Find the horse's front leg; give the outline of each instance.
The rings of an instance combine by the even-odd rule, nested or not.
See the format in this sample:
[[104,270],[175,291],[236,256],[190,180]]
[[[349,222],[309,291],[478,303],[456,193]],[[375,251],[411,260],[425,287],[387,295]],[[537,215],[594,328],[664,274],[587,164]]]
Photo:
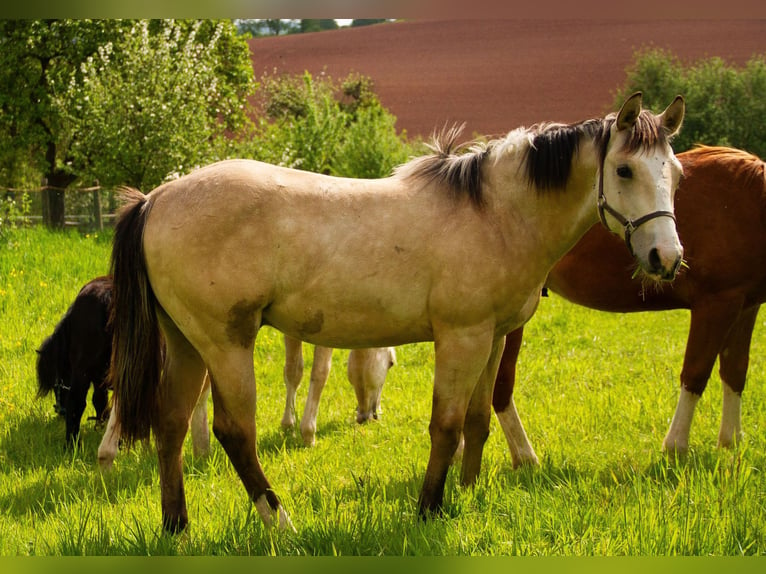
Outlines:
[[285,362],[283,375],[286,391],[285,407],[283,416],[281,422],[281,426],[286,429],[291,428],[295,425],[296,417],[296,398],[297,390],[300,384],[303,373],[304,365],[302,350],[302,341],[284,334],[285,358]]
[[466,415],[463,432],[464,440],[464,447],[461,477],[461,483],[465,486],[474,484],[480,471],[484,445],[489,434],[489,429],[491,414],[491,404],[495,380],[500,359],[505,343],[505,337],[494,340],[488,362],[480,377],[471,397]]
[[314,352],[313,363],[310,378],[310,383],[300,427],[302,437],[306,446],[313,446],[315,443],[316,423],[321,395],[327,381],[331,367],[333,349],[328,347],[314,346]]
[[523,326],[507,335],[505,345],[499,365],[493,392],[492,404],[499,423],[505,436],[510,452],[514,469],[523,465],[538,466],[539,462],[537,455],[529,441],[513,400],[513,393],[515,385],[517,359],[520,351],[523,335]]
[[725,448],[734,446],[742,439],[741,422],[741,395],[744,390],[749,362],[749,357],[752,335],[760,306],[754,306],[743,310],[730,332],[719,356],[719,373],[722,381],[723,393],[722,415],[718,437],[718,446]]
[[429,427],[431,449],[418,505],[420,516],[425,517],[440,510],[443,501],[444,489],[448,470],[461,438],[469,402],[482,372],[486,369],[493,348],[493,329],[484,325],[435,333],[435,371],[431,421]]
[[706,387],[717,357],[722,350],[727,336],[741,311],[742,302],[738,297],[728,300],[718,297],[711,301],[698,303],[691,311],[690,327],[681,375],[681,389],[677,405],[668,431],[663,441],[663,449],[671,454],[684,453],[688,450],[691,425],[696,405]]
[[90,384],[86,376],[79,374],[77,368],[73,367],[73,373],[70,380],[70,388],[67,396],[66,405],[66,444],[68,448],[75,446],[79,439],[81,420],[87,404],[87,394]]

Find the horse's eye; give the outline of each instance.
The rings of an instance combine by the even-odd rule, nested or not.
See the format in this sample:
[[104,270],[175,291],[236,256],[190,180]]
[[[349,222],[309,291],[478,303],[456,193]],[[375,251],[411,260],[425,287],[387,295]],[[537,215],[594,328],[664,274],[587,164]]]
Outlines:
[[630,167],[628,166],[619,166],[617,169],[617,175],[622,178],[628,179],[632,178],[632,171]]

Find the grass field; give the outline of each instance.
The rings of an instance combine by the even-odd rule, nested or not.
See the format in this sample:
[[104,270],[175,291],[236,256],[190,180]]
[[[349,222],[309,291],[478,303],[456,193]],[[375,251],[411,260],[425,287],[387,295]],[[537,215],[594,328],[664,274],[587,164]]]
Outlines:
[[[194,460],[188,443],[185,452],[185,479],[190,528],[177,537],[160,534],[160,499],[155,451],[140,447],[119,454],[112,472],[101,475],[95,461],[100,436],[91,422],[83,422],[81,449],[64,451],[64,423],[53,412],[52,399],[35,400],[35,352],[86,281],[107,271],[111,234],[52,233],[41,229],[5,231],[0,242],[0,555],[585,555],[763,555],[766,551],[766,398],[764,354],[766,331],[760,318],[754,337],[749,378],[743,401],[744,442],[735,453],[715,449],[722,393],[717,373],[699,404],[692,431],[690,455],[683,461],[669,461],[659,450],[678,397],[678,380],[690,315],[685,311],[628,315],[604,314],[576,307],[555,296],[545,299],[529,324],[520,362],[516,403],[542,467],[513,471],[505,441],[494,418],[478,485],[471,489],[460,488],[455,468],[447,478],[445,518],[419,522],[415,508],[429,449],[428,431],[433,355],[430,343],[399,347],[397,364],[390,372],[383,394],[383,413],[380,421],[360,427],[353,422],[354,396],[345,376],[345,352],[338,350],[320,409],[316,448],[303,448],[299,433],[282,431],[279,424],[284,400],[281,336],[271,329],[261,330],[255,361],[258,392],[259,453],[266,472],[291,517],[298,533],[280,533],[265,529],[219,444],[214,439],[211,456]],[[307,382],[298,393],[302,411]]]

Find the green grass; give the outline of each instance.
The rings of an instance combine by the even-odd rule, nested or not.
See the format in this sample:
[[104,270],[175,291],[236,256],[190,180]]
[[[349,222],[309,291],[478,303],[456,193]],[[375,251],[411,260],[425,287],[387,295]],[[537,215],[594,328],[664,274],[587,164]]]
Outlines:
[[[358,427],[353,421],[354,396],[344,374],[346,353],[338,350],[320,408],[316,448],[304,448],[298,432],[283,432],[279,425],[284,399],[281,336],[270,328],[261,331],[257,353],[259,453],[267,474],[295,524],[298,533],[281,533],[265,529],[219,444],[214,439],[211,457],[194,460],[188,440],[185,453],[185,479],[190,528],[176,537],[160,533],[160,501],[156,457],[153,449],[137,448],[119,454],[112,472],[103,476],[97,469],[96,452],[100,437],[92,422],[83,422],[81,449],[69,454],[64,449],[64,423],[54,415],[51,399],[35,400],[35,349],[53,328],[84,282],[108,270],[110,232],[92,235],[31,229],[5,232],[0,242],[0,555],[571,555],[763,555],[766,551],[766,386],[764,382],[764,319],[760,320],[754,336],[748,385],[743,402],[744,443],[734,452],[715,449],[721,402],[720,380],[715,374],[698,406],[691,437],[692,451],[684,461],[668,461],[659,449],[674,409],[689,317],[686,311],[621,315],[600,313],[576,307],[555,296],[545,299],[527,328],[516,395],[517,405],[542,467],[513,471],[503,436],[494,418],[478,485],[468,490],[459,486],[457,468],[447,478],[445,516],[425,523],[417,519],[416,504],[429,448],[428,431],[433,355],[430,343],[398,348],[398,365],[391,370],[383,394],[383,415],[379,422]],[[299,405],[305,399],[307,375],[299,393]]]

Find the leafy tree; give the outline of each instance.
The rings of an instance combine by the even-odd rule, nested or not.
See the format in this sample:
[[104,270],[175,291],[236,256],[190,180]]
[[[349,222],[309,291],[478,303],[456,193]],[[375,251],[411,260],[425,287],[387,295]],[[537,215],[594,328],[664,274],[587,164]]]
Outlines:
[[766,158],[766,133],[762,128],[763,119],[766,115],[766,100],[763,95],[766,84],[766,61],[763,56],[753,56],[744,67],[738,68],[727,64],[719,57],[704,59],[690,66],[686,66],[671,53],[660,50],[648,50],[637,53],[633,64],[628,70],[626,82],[615,98],[615,103],[620,102],[629,94],[638,90],[643,91],[645,105],[658,112],[679,93],[686,99],[686,113],[682,130],[673,142],[674,149],[678,152],[689,149],[696,144],[734,146]]
[[236,26],[240,34],[248,33],[254,37],[295,33],[300,31],[300,20],[280,19],[242,19],[236,21]]
[[316,32],[326,30],[338,29],[338,23],[333,19],[302,19],[300,22],[300,32],[304,33],[311,32]]
[[66,88],[71,77],[77,74],[80,64],[96,51],[97,47],[124,28],[124,23],[117,21],[59,20],[0,20],[0,177],[10,185],[29,185],[35,177],[44,178],[51,189],[45,191],[43,197],[43,215],[57,226],[63,225],[64,209],[64,195],[62,190],[71,184],[77,177],[72,169],[69,145],[76,134],[62,117],[61,110],[52,105],[53,95]]
[[89,183],[95,178],[108,185],[119,183],[146,188],[160,182],[169,173],[205,160],[220,144],[217,140],[224,130],[237,131],[249,120],[245,103],[255,87],[248,46],[230,21],[173,21],[169,20],[125,21],[56,20],[48,21],[0,21],[0,177],[12,185],[35,178],[34,173],[42,174],[52,188],[42,206],[48,206],[51,224],[63,226],[65,188],[79,179]]
[[[236,131],[248,120],[244,104],[254,85],[246,44],[232,42],[233,24],[225,23],[163,21],[154,34],[151,29],[158,24],[139,20],[117,43],[107,43],[81,67],[81,79],[72,78],[68,89],[56,103],[72,124],[86,128],[72,146],[79,173],[98,179],[106,186],[125,184],[147,190],[153,188],[172,174],[181,174],[214,158],[217,144],[227,130]],[[238,58],[239,66],[232,66],[232,60],[222,60],[221,55]]]
[[353,19],[350,27],[361,27],[381,23],[388,21],[387,19]]

